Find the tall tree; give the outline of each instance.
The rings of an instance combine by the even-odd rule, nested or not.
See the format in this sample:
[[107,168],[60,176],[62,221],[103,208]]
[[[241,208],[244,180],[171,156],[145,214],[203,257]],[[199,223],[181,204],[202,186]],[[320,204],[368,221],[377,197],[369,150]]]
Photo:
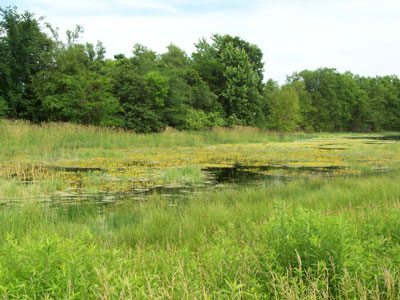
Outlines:
[[202,79],[193,67],[190,59],[183,50],[172,44],[167,47],[168,51],[161,55],[160,66],[164,75],[168,77],[169,83],[169,90],[164,111],[163,109],[164,118],[169,125],[179,129],[201,129],[221,125],[222,115],[222,108],[217,99],[216,95],[210,91],[209,87]]
[[257,88],[258,82],[258,78],[253,69],[247,54],[243,49],[236,47],[231,43],[228,43],[221,54],[221,62],[223,66],[223,76],[225,80],[225,84],[220,95],[220,99],[219,100],[223,107],[228,118],[235,122],[236,117],[239,123],[246,125],[257,125],[262,117],[261,110],[261,96]]
[[364,130],[370,130],[375,131],[380,130],[383,128],[385,121],[385,98],[386,88],[382,83],[379,77],[367,77],[355,76],[355,79],[361,91],[364,95],[362,98],[362,102],[363,104],[360,108],[360,118],[362,121],[362,125]]
[[35,121],[40,121],[43,117],[40,112],[40,108],[41,104],[35,98],[32,86],[31,77],[47,67],[50,62],[49,55],[54,45],[53,41],[43,30],[41,24],[42,18],[36,19],[31,12],[18,13],[16,7],[9,7],[7,8],[0,8],[0,106],[0,110],[6,110],[6,115],[11,118],[23,118]]
[[33,77],[33,85],[36,97],[41,101],[42,109],[47,120],[52,121],[68,121],[85,124],[104,125],[118,125],[119,121],[115,116],[119,109],[119,105],[118,101],[112,94],[111,78],[102,74],[101,69],[104,64],[104,49],[99,42],[96,48],[90,44],[83,45],[78,43],[79,35],[84,31],[79,25],[74,32],[68,31],[67,36],[68,41],[66,45],[60,42],[53,52],[52,59],[53,63]]
[[313,120],[313,114],[316,112],[312,104],[312,96],[306,89],[304,82],[300,81],[296,81],[294,82],[288,83],[296,92],[298,96],[299,102],[299,113],[301,117],[299,119],[299,128],[306,131],[313,131],[314,127]]
[[216,49],[219,49],[219,55],[221,56],[225,49],[228,45],[232,44],[234,48],[238,48],[243,50],[248,55],[249,62],[256,76],[257,82],[257,88],[260,94],[262,93],[263,85],[264,63],[262,62],[263,54],[260,48],[256,44],[251,44],[237,36],[234,37],[229,35],[222,35],[216,34],[212,36],[215,44]]
[[289,82],[303,81],[305,88],[310,94],[312,99],[313,113],[309,115],[312,121],[310,121],[313,125],[315,130],[341,131],[350,130],[352,126],[352,114],[359,100],[359,90],[357,85],[351,74],[341,74],[334,69],[325,68],[321,68],[314,71],[305,70],[299,73],[296,73],[289,77]]
[[293,86],[289,85],[285,85],[279,89],[274,89],[268,98],[270,110],[268,117],[268,128],[275,130],[282,131],[292,131],[298,128],[301,120],[300,108],[299,103],[299,97],[296,90]]
[[384,129],[389,130],[396,130],[396,131],[400,130],[400,80],[397,76],[393,75],[391,76],[385,76],[381,78],[381,82],[385,89],[385,110]]
[[112,78],[113,94],[120,102],[122,109],[120,116],[123,121],[123,127],[134,130],[138,132],[151,132],[163,130],[167,126],[163,116],[163,111],[169,88],[167,77],[160,73],[157,63],[154,56],[146,50],[146,53],[140,52],[140,56],[136,55],[131,58],[126,58],[118,55],[118,59],[112,63],[109,71]]
[[262,118],[260,101],[263,88],[262,77],[263,72],[262,53],[260,49],[255,45],[250,44],[238,37],[234,37],[227,35],[212,35],[212,44],[210,44],[204,39],[200,40],[196,45],[197,51],[192,55],[194,63],[194,67],[198,72],[204,81],[208,83],[212,91],[218,96],[218,100],[224,109],[225,114],[230,124],[235,123],[247,125],[256,125],[262,123]]

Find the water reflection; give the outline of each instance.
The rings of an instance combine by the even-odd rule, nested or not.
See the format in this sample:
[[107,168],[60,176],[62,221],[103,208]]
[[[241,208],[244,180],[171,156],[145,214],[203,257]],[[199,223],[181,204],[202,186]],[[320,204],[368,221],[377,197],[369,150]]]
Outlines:
[[[225,187],[234,185],[241,186],[246,185],[250,186],[261,185],[265,186],[269,184],[283,184],[300,176],[306,174],[313,177],[318,176],[331,176],[333,172],[340,170],[344,170],[348,168],[343,166],[317,166],[313,167],[307,166],[301,166],[297,167],[281,165],[253,166],[237,165],[230,167],[210,167],[201,169],[207,179],[201,184],[185,184],[163,185],[157,185],[146,188],[136,188],[129,191],[112,193],[110,192],[101,192],[87,193],[80,189],[71,189],[65,193],[54,194],[42,199],[41,202],[52,207],[61,207],[86,203],[92,203],[105,206],[123,202],[128,200],[139,201],[143,201],[148,197],[155,194],[165,198],[170,198],[176,201],[189,195],[211,189],[220,189]],[[270,174],[269,171],[285,171],[280,174]]]
[[400,141],[400,135],[385,135],[383,136],[366,136],[350,137],[350,139],[359,140],[370,140],[393,141]]

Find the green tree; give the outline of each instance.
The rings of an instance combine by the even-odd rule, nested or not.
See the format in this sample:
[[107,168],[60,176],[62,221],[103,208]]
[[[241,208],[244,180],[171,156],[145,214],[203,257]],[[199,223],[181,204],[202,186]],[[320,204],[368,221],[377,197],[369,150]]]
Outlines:
[[385,76],[380,79],[381,83],[385,89],[385,116],[383,124],[383,128],[387,130],[396,130],[396,131],[400,130],[400,80],[397,76],[394,75],[390,76]]
[[[277,81],[275,81],[271,79],[269,79],[265,84],[263,90],[263,95],[262,104],[261,106],[262,112],[265,117],[269,115],[271,109],[270,105],[272,101],[271,98],[274,93],[274,92],[279,91],[280,87]],[[265,123],[264,126],[267,127],[267,123]]]
[[247,53],[242,48],[234,47],[232,43],[229,43],[221,54],[221,62],[224,67],[223,76],[225,80],[225,84],[220,95],[219,102],[221,103],[228,118],[236,118],[244,125],[257,125],[261,123],[262,114],[261,111],[261,96],[257,88],[258,79],[249,60]]
[[284,131],[288,132],[297,129],[301,120],[300,108],[299,103],[299,97],[297,93],[295,88],[289,85],[285,85],[280,89],[274,89],[268,98],[270,110],[268,117],[268,128],[279,131]]
[[121,122],[115,118],[116,113],[119,109],[119,104],[116,98],[112,94],[111,78],[104,75],[100,71],[104,63],[104,49],[99,42],[97,50],[90,44],[85,45],[77,43],[79,36],[83,31],[79,25],[74,32],[68,31],[67,36],[68,40],[67,45],[59,42],[57,47],[53,52],[52,58],[54,62],[45,69],[38,73],[33,78],[33,85],[36,97],[41,101],[41,108],[47,120],[52,121],[68,121],[85,124],[104,125],[117,125]]
[[386,88],[382,83],[379,77],[367,77],[355,76],[355,79],[360,89],[363,94],[362,101],[363,104],[360,109],[362,111],[360,112],[363,126],[364,129],[367,130],[377,131],[382,129],[384,125],[385,115],[385,98]]
[[[202,80],[197,71],[193,69],[191,61],[184,51],[172,44],[168,46],[168,51],[161,55],[160,65],[163,74],[168,77],[169,85],[169,90],[163,111],[164,118],[169,125],[182,130],[187,129],[196,130],[221,125],[222,115],[222,108],[217,99],[216,95],[210,91],[209,86]],[[217,121],[214,125],[213,120]]]
[[11,118],[25,118],[34,121],[40,121],[43,117],[40,112],[40,104],[35,97],[32,86],[31,77],[35,75],[46,67],[50,63],[49,54],[54,45],[53,41],[43,30],[41,24],[42,18],[36,19],[31,12],[18,13],[16,7],[9,7],[7,8],[0,8],[0,100],[2,111],[6,110],[6,115]]
[[133,50],[133,56],[130,60],[132,65],[140,75],[144,75],[148,73],[149,72],[158,70],[159,66],[159,58],[157,54],[156,53],[145,46],[138,43],[134,45]]
[[162,111],[163,116],[165,121],[169,126],[180,129],[185,129],[185,119],[187,116],[187,112],[190,107],[190,103],[192,102],[192,93],[190,85],[186,81],[185,75],[189,67],[190,62],[185,52],[176,46],[172,44],[167,47],[169,50],[161,55],[160,64],[161,72],[168,80],[169,90],[165,102],[165,106]]
[[315,130],[344,131],[352,129],[355,124],[353,121],[353,112],[357,110],[360,99],[359,88],[351,73],[340,74],[334,69],[322,68],[314,71],[305,70],[299,73],[296,73],[289,77],[289,82],[302,81],[307,91],[311,96],[313,109],[309,117],[313,120],[307,120],[307,122],[313,124]]
[[7,102],[6,102],[4,98],[0,96],[0,117],[3,116],[7,116],[8,108]]
[[212,92],[218,96],[218,101],[223,107],[226,118],[230,124],[258,125],[263,123],[261,110],[261,96],[263,88],[262,77],[263,72],[262,53],[260,49],[255,45],[250,44],[237,37],[232,37],[228,35],[212,35],[212,44],[210,44],[204,39],[200,40],[196,45],[197,51],[192,55],[194,68],[200,75],[205,82],[209,85]]
[[212,36],[215,44],[215,48],[219,50],[218,52],[220,56],[221,56],[225,49],[228,45],[232,44],[234,48],[239,48],[246,52],[247,55],[252,68],[256,76],[257,83],[257,88],[260,94],[262,93],[263,89],[264,67],[264,63],[262,62],[263,54],[261,50],[257,45],[251,44],[237,36],[234,37],[229,35],[222,35],[216,34]]
[[110,63],[109,71],[112,78],[113,94],[120,102],[122,109],[120,117],[123,121],[123,127],[134,130],[138,132],[151,132],[163,130],[167,125],[164,120],[162,112],[165,106],[165,103],[169,88],[168,82],[168,78],[161,74],[159,71],[155,70],[142,74],[144,70],[139,69],[143,66],[141,61],[137,57],[131,58],[119,57],[119,59]]
[[288,84],[296,91],[299,101],[299,113],[301,117],[299,119],[299,128],[306,131],[313,131],[314,126],[313,121],[313,115],[315,111],[314,107],[312,105],[312,97],[310,93],[306,90],[304,82],[300,81],[296,81]]

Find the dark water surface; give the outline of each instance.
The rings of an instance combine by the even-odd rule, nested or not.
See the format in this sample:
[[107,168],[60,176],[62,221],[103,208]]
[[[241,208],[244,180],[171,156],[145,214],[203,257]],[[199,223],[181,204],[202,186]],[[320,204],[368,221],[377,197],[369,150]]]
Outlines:
[[[206,190],[219,189],[226,187],[239,186],[267,186],[271,184],[283,184],[299,177],[299,174],[305,174],[314,177],[330,177],[334,171],[349,169],[348,167],[336,166],[323,166],[315,167],[303,166],[297,167],[281,165],[251,166],[241,165],[237,165],[230,167],[213,167],[203,168],[202,172],[206,175],[206,179],[203,184],[192,185],[188,184],[164,185],[157,185],[146,188],[136,188],[126,192],[118,192],[114,193],[104,192],[86,193],[77,189],[64,193],[51,195],[39,202],[54,207],[65,207],[71,205],[80,205],[86,203],[91,203],[103,206],[112,205],[126,201],[142,201],[152,195],[156,195],[176,201],[178,201],[196,193],[200,193]],[[82,168],[60,168],[64,171],[71,172],[82,172]],[[266,174],[265,171],[278,171],[278,175]],[[279,171],[281,171],[286,175],[279,175]],[[92,171],[92,169],[83,171]]]
[[[240,186],[267,186],[271,184],[282,184],[298,178],[323,177],[332,177],[334,172],[339,172],[350,168],[347,166],[300,166],[276,165],[255,166],[247,165],[235,165],[230,167],[211,167],[203,168],[202,171],[206,178],[203,184],[189,185],[191,184],[156,185],[146,188],[137,188],[124,192],[100,192],[88,193],[83,190],[78,188],[69,190],[64,193],[49,195],[38,201],[44,204],[54,207],[78,206],[86,203],[90,203],[102,206],[112,205],[126,201],[143,201],[148,197],[155,194],[159,196],[176,200],[187,198],[190,195],[212,189],[220,189],[225,187]],[[400,141],[400,135],[385,135],[381,136],[368,136],[350,137],[350,139],[365,140],[365,143],[379,144],[379,141]],[[74,173],[97,172],[106,172],[106,170],[99,168],[92,168],[53,166],[49,168],[62,172]],[[327,143],[317,147],[323,150],[344,150],[347,148],[336,145]],[[6,205],[11,204],[16,201],[1,203]],[[31,184],[27,181],[20,184]],[[133,163],[131,167],[136,166]],[[328,148],[335,145],[336,147]]]
[[387,141],[400,141],[400,135],[386,135],[382,136],[364,136],[354,137],[350,137],[350,139],[361,140],[370,140]]

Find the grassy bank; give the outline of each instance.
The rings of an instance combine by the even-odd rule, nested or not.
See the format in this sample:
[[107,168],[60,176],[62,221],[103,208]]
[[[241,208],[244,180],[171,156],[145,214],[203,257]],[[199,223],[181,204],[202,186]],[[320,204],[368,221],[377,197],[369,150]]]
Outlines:
[[288,142],[319,137],[366,136],[369,134],[345,133],[285,133],[273,132],[253,127],[216,128],[205,131],[177,131],[173,129],[168,129],[163,133],[141,134],[134,134],[134,132],[102,127],[77,125],[69,123],[44,123],[40,125],[36,125],[20,120],[11,121],[0,118],[0,154],[9,156],[16,155],[28,155],[38,158],[67,158],[79,156],[79,149],[86,148],[97,149],[99,155],[105,154],[102,150],[146,148],[153,148],[200,147],[211,145],[280,142]]
[[398,299],[400,295],[399,277],[400,253],[400,172],[383,176],[362,178],[315,179],[266,188],[244,188],[188,197],[184,203],[174,205],[156,196],[147,202],[140,203],[128,202],[99,212],[96,206],[73,206],[50,210],[34,205],[1,209],[0,246],[0,293],[4,299],[247,299]]
[[248,127],[239,127],[231,129],[223,128],[219,128],[208,131],[180,132],[173,130],[168,130],[162,133],[144,134],[134,134],[132,132],[116,129],[111,129],[92,126],[84,126],[67,123],[45,123],[41,125],[33,125],[23,121],[12,121],[0,119],[0,140],[5,142],[0,143],[0,153],[9,155],[18,154],[22,155],[25,154],[34,155],[38,157],[52,157],[59,158],[75,156],[75,150],[82,148],[117,149],[143,147],[176,147],[201,146],[218,144],[237,143],[257,143],[273,141],[292,141],[298,139],[311,137],[310,135],[299,133],[290,134],[268,133],[264,130]]

